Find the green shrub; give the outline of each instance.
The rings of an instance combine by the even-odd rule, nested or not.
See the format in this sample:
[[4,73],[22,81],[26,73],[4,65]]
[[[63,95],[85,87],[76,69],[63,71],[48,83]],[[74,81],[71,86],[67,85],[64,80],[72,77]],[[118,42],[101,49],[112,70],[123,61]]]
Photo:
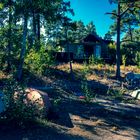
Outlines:
[[85,101],[89,103],[92,99],[93,97],[92,91],[91,90],[88,86],[87,82],[82,82],[81,87],[82,90],[85,96]]
[[62,101],[60,97],[53,100],[53,106],[55,111],[59,111],[59,107],[57,107],[61,104],[61,100]]
[[34,73],[41,74],[43,74],[47,68],[54,64],[54,59],[52,55],[52,52],[50,50],[46,51],[45,47],[42,46],[39,50],[33,49],[30,50],[25,59],[25,62],[27,69]]
[[89,67],[86,61],[85,63],[84,61],[83,66],[83,72],[87,73],[89,71]]
[[110,61],[111,64],[115,64],[116,62],[116,56],[115,58],[116,54],[116,44],[115,43],[111,44],[113,43],[109,44],[109,49],[108,47]]
[[4,92],[4,101],[6,110],[3,117],[2,115],[2,119],[3,118],[6,120],[12,121],[12,120],[16,121],[17,124],[20,125],[27,121],[31,121],[36,119],[37,118],[43,118],[45,114],[44,113],[44,109],[42,108],[38,108],[37,104],[35,103],[39,102],[37,100],[33,103],[34,102],[28,102],[27,99],[27,92],[25,92],[25,90],[24,86],[21,86],[17,84],[19,83],[14,83],[14,85],[12,81],[12,83],[5,87]]
[[138,68],[140,68],[140,52],[136,52],[135,61],[136,65],[137,63]]
[[107,93],[111,98],[121,100],[123,99],[123,95],[124,91],[122,90],[118,90],[111,88],[109,88],[107,92]]
[[124,55],[122,55],[122,63],[125,68],[126,65],[126,56]]
[[104,62],[102,58],[98,58],[93,55],[92,54],[89,58],[89,64],[91,65],[104,64]]
[[122,55],[125,55],[126,57],[126,65],[133,65],[138,64],[136,63],[140,61],[136,59],[138,58],[137,55],[138,57],[138,52],[140,52],[140,46],[139,48],[140,44],[139,43],[133,42],[129,42],[127,43],[123,43],[122,46],[121,51]]
[[94,65],[95,63],[95,59],[94,55],[91,55],[89,58],[89,64],[90,64]]

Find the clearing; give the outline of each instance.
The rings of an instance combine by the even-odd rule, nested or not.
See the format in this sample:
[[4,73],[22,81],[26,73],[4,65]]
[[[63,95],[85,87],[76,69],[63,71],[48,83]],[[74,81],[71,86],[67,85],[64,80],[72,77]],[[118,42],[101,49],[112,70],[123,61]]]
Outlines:
[[[57,140],[55,139],[62,140],[113,140],[111,139],[120,140],[140,140],[140,101],[136,100],[126,94],[131,91],[126,89],[123,85],[123,81],[118,81],[113,78],[114,72],[114,67],[98,65],[99,66],[93,66],[86,68],[82,65],[78,64],[74,64],[73,67],[75,78],[73,81],[68,73],[69,69],[67,64],[64,65],[60,65],[52,69],[47,71],[46,76],[42,78],[36,78],[31,75],[31,79],[29,79],[28,83],[30,87],[34,87],[39,88],[45,92],[47,92],[54,107],[55,113],[49,116],[49,121],[43,120],[38,120],[39,123],[35,124],[36,123],[27,124],[27,126],[22,128],[14,127],[13,124],[1,124],[0,129],[0,139],[4,140]],[[129,71],[133,69],[136,73],[140,70],[133,67],[129,68],[123,69],[122,68],[123,72]],[[77,93],[81,93],[85,94],[88,100],[80,99]],[[82,89],[82,87],[87,87],[88,91]],[[84,91],[88,93],[86,95]],[[90,95],[88,94],[90,91]]]

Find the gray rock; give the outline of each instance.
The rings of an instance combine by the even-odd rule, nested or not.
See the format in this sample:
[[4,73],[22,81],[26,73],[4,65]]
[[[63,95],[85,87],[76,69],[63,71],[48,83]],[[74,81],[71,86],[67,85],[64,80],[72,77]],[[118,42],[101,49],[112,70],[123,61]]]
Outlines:
[[130,81],[134,79],[134,73],[132,72],[128,72],[125,76],[126,81]]
[[0,112],[1,114],[4,110],[5,112],[4,100],[3,102],[4,95],[1,91],[0,94]]
[[126,81],[132,81],[130,80],[140,79],[140,73],[138,73],[128,72],[125,76]]
[[136,90],[130,93],[131,96],[135,98],[140,100],[140,89],[139,89],[137,90]]
[[135,89],[136,89],[140,88],[140,74],[138,73],[137,73],[130,72],[126,74],[125,79],[126,82],[128,86],[128,88]]

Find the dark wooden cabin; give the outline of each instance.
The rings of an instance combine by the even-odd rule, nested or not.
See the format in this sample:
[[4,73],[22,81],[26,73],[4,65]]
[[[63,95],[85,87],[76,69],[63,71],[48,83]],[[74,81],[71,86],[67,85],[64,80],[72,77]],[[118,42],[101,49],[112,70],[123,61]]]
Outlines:
[[98,58],[108,59],[108,45],[113,42],[109,40],[105,40],[100,37],[97,35],[92,33],[92,34],[87,35],[80,43],[76,43],[64,45],[63,49],[61,49],[61,52],[58,52],[59,58],[57,55],[57,59],[59,60],[63,60],[62,61],[68,60],[68,54],[70,51],[70,55],[72,59],[73,60],[78,60],[89,59],[89,57],[93,55]]

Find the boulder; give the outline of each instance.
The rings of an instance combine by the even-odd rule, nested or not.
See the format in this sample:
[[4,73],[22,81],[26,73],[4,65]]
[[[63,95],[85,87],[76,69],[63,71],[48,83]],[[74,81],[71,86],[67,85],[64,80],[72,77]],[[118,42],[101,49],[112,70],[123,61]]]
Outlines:
[[15,91],[14,97],[15,101],[19,99],[19,97],[23,96],[23,103],[25,103],[28,107],[28,105],[32,105],[35,106],[35,110],[38,115],[39,110],[42,109],[43,109],[43,111],[44,109],[46,116],[49,111],[51,107],[51,105],[48,94],[45,92],[43,92],[39,90],[31,88],[27,88],[25,91],[24,95],[21,95],[24,93],[16,92]]
[[139,99],[140,101],[140,89],[136,90],[130,93],[130,95],[136,99]]
[[51,105],[48,94],[39,90],[33,89],[34,88],[29,88],[25,90],[27,93],[27,101],[31,102],[37,105],[46,109],[46,111],[50,111],[49,110],[51,106]]
[[125,79],[128,83],[129,82],[133,79],[134,79],[134,75],[133,72],[129,72],[125,74]]
[[126,81],[131,81],[137,79],[139,79],[140,81],[140,74],[138,73],[128,72],[125,76]]
[[140,88],[140,74],[138,73],[137,73],[130,72],[126,74],[125,79],[127,83],[129,86],[130,87],[134,89],[139,88]]
[[4,95],[1,91],[0,93],[0,113],[4,112],[5,111],[4,100],[3,102]]

